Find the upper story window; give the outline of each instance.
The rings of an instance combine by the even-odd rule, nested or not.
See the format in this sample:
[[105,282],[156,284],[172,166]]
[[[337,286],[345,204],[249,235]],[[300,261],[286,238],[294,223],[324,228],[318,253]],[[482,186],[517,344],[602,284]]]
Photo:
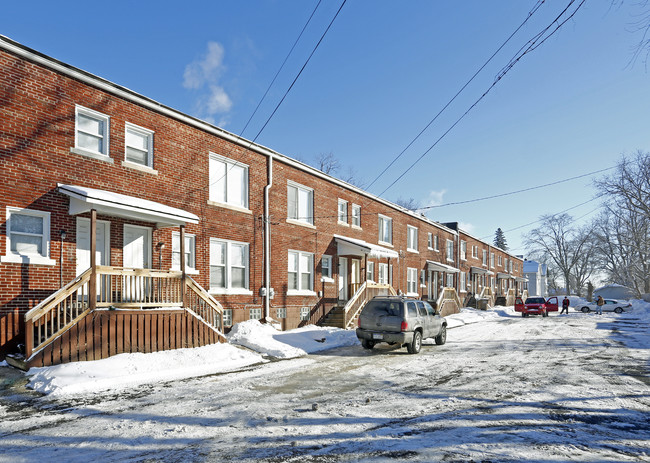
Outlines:
[[505,258],[505,263],[504,268],[507,273],[508,270],[508,258]]
[[462,260],[466,260],[467,258],[467,242],[461,240],[460,243],[460,259]]
[[[195,235],[185,234],[185,247],[184,251],[185,255],[185,270],[191,272],[196,272],[196,259],[195,244],[196,240]],[[180,233],[176,232],[172,232],[172,270],[181,270],[181,258]]]
[[474,245],[472,245],[472,257],[478,259],[478,246]]
[[498,258],[498,266],[503,266],[503,256],[499,255]]
[[378,241],[392,245],[392,219],[382,215],[378,215]]
[[313,291],[313,254],[311,253],[298,251],[288,251],[288,290],[295,292],[309,292]]
[[407,226],[407,250],[413,252],[418,252],[418,228],[408,225]]
[[338,201],[338,223],[347,225],[348,223],[348,202],[344,200],[340,199]]
[[509,270],[511,274],[513,271],[513,262],[514,261],[510,260],[509,265]]
[[361,228],[361,206],[359,205],[353,204],[352,206],[351,213],[352,211],[351,218],[352,226],[355,227]]
[[433,249],[436,251],[439,251],[439,239],[438,235],[434,235],[433,245]]
[[488,256],[488,252],[487,250],[483,250],[482,257],[482,265],[488,266],[487,265]]
[[6,207],[7,216],[6,225],[6,255],[0,258],[0,262],[51,265],[55,264],[54,260],[49,259],[50,245],[50,213],[41,211],[11,207]]
[[452,240],[447,240],[446,243],[446,257],[447,261],[452,261],[454,260],[453,256],[454,252],[454,244]]
[[244,164],[234,161],[214,153],[210,153],[209,164],[209,200],[215,202],[239,208],[248,209],[249,202],[248,198],[249,194],[249,181],[248,166]]
[[154,133],[150,130],[142,128],[130,123],[126,123],[125,136],[125,157],[126,161],[152,168],[153,168],[153,139]]
[[518,272],[518,263],[515,263],[514,266],[514,271],[517,272]]
[[84,154],[97,155],[109,157],[109,116],[81,106],[76,106],[75,148],[84,152]]
[[427,248],[431,250],[433,249],[433,234],[430,232],[428,232],[427,237]]
[[289,180],[287,188],[287,219],[306,224],[313,225],[313,189],[304,186],[290,181]]
[[495,255],[494,253],[490,253],[490,267],[493,268],[495,267]]
[[249,247],[248,243],[244,243],[212,238],[210,240],[210,290],[222,293],[249,294]]

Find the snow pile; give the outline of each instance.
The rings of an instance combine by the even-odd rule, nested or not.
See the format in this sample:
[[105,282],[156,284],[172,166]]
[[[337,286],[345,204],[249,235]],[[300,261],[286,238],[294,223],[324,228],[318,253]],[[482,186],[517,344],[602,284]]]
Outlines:
[[[493,320],[508,313],[505,307],[497,306],[496,310],[479,310],[471,308],[461,308],[460,313],[448,315],[445,318],[448,324],[448,328],[453,328],[472,323],[475,323],[487,320]],[[514,309],[512,311],[514,314]]]
[[243,350],[229,344],[216,344],[198,348],[178,349],[166,352],[121,354],[102,360],[70,363],[48,367],[30,369],[28,375],[32,377],[28,387],[40,392],[53,395],[74,395],[107,390],[113,391],[153,383],[183,379],[237,370],[245,366],[266,361],[259,354]]
[[247,347],[261,353],[277,358],[288,359],[302,356],[315,352],[345,346],[355,345],[359,343],[354,330],[343,330],[331,327],[320,327],[313,325],[283,332],[278,330],[267,324],[262,324],[256,320],[249,320],[235,325],[227,336],[229,342]]

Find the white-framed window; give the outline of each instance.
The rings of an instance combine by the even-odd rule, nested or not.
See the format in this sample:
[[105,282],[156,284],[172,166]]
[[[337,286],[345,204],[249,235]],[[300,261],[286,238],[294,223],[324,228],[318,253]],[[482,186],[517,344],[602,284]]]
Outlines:
[[75,148],[85,153],[109,157],[109,132],[110,118],[106,115],[85,107],[77,105],[75,113]]
[[498,266],[503,266],[503,256],[499,255],[498,258]]
[[260,320],[262,317],[262,309],[260,308],[250,308],[249,311],[249,319],[254,320]]
[[352,211],[351,218],[351,226],[361,228],[361,207],[360,205],[352,204],[351,213]]
[[483,265],[487,266],[488,260],[488,252],[487,250],[483,250],[482,255],[482,265]]
[[308,321],[310,317],[310,308],[308,307],[301,307],[300,312],[300,320],[303,321]]
[[389,271],[388,264],[386,263],[379,263],[378,266],[378,281],[376,281],[380,284],[388,284],[389,282]]
[[467,260],[467,243],[468,242],[460,240],[460,259],[463,260]]
[[285,319],[287,315],[286,308],[287,307],[280,307],[276,308],[276,318],[279,319]]
[[433,240],[433,248],[435,251],[439,251],[439,239],[438,235],[434,235]]
[[338,223],[347,225],[348,223],[348,202],[344,200],[340,199],[338,201]]
[[508,258],[505,258],[505,262],[504,269],[507,273],[508,270]]
[[466,273],[464,272],[460,272],[459,277],[460,280],[459,285],[459,291],[463,291],[463,293],[466,289]]
[[375,263],[370,261],[371,262],[367,262],[366,275],[366,279],[373,282],[376,281],[375,278]]
[[490,253],[490,267],[493,268],[495,267],[495,255],[494,253]]
[[426,270],[422,269],[420,271],[420,287],[425,288],[426,286]]
[[454,244],[453,240],[446,240],[446,257],[447,261],[454,261],[454,256],[453,258],[454,250]]
[[418,293],[417,282],[418,284],[418,270],[415,268],[407,268],[407,294],[411,294],[413,295]]
[[413,252],[418,252],[418,228],[414,227],[410,225],[407,225],[407,250]]
[[379,241],[385,243],[392,245],[392,219],[382,215],[378,215],[378,229]]
[[[186,271],[191,272],[196,272],[196,245],[195,247],[196,240],[195,235],[189,234],[185,234],[185,261]],[[180,236],[180,232],[172,232],[172,270],[181,270],[180,262],[181,263],[180,257],[181,255]]]
[[151,168],[153,168],[153,150],[154,132],[127,122],[125,126],[125,160],[137,164]]
[[478,246],[474,245],[472,245],[472,258],[478,259]]
[[513,271],[513,263],[512,258],[509,262],[509,270],[511,274]]
[[56,261],[49,258],[50,250],[50,213],[48,212],[6,206],[6,255],[0,258],[0,262],[37,264],[42,265],[55,265]]
[[518,272],[518,263],[515,263],[514,266],[514,271],[517,272]]
[[333,282],[332,271],[332,256],[327,255],[323,255],[321,261],[321,272],[323,281]]
[[450,288],[454,287],[454,277],[453,273],[447,273],[446,275],[447,283],[447,287],[451,287]]
[[248,165],[232,160],[220,155],[210,152],[209,163],[209,201],[247,210],[249,205],[249,170]]
[[232,314],[232,309],[224,309],[223,312],[223,322],[224,326],[232,326],[233,322],[232,318],[233,312]]
[[240,242],[211,238],[210,241],[210,290],[222,294],[250,294],[249,287],[249,244]]
[[430,232],[428,232],[427,237],[427,247],[429,250],[433,250],[433,234]]
[[313,189],[304,186],[293,182],[289,181],[287,187],[287,219],[301,223],[313,225]]
[[306,252],[289,250],[288,255],[288,292],[313,292],[313,254]]

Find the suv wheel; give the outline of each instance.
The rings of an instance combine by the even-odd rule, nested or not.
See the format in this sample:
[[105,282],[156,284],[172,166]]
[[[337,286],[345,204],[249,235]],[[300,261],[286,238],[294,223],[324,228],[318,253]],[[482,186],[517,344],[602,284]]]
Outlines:
[[415,331],[413,337],[413,339],[411,343],[407,345],[407,349],[410,354],[416,354],[420,352],[422,343],[422,335],[420,331]]
[[441,345],[445,344],[446,340],[446,331],[447,329],[445,325],[443,325],[439,334],[434,339],[434,340],[437,345]]
[[590,312],[590,308],[585,306],[586,307],[582,307],[581,310],[584,313],[586,313]]
[[375,345],[374,341],[363,339],[361,342],[363,348],[366,349],[373,349],[373,348]]

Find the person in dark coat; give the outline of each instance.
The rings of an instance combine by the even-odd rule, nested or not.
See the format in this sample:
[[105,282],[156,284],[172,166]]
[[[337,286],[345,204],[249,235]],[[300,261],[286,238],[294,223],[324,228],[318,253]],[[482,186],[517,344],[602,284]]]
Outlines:
[[597,313],[598,315],[602,315],[602,310],[604,303],[604,298],[603,300],[602,296],[598,296],[597,303]]
[[565,312],[566,311],[567,316],[569,312],[570,311],[568,311],[570,303],[570,302],[567,296],[566,295],[562,302],[562,309],[560,313],[561,314]]

